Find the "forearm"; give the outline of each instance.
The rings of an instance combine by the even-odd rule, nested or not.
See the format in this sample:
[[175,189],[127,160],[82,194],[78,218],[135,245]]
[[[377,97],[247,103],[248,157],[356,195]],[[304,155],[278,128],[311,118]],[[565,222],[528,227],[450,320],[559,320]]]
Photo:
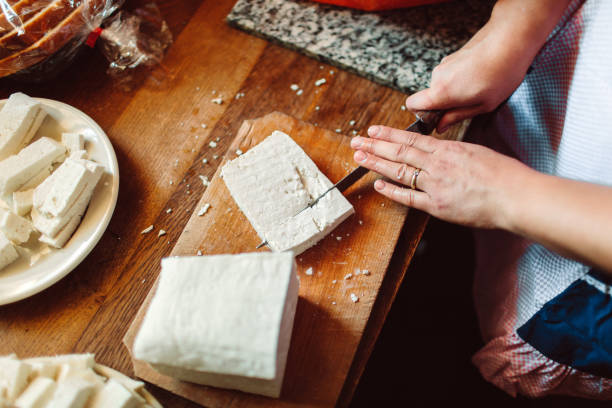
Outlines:
[[508,209],[502,227],[539,243],[563,255],[603,269],[612,274],[612,188],[603,186],[555,177],[536,172],[530,169],[523,177],[519,177],[509,184]]

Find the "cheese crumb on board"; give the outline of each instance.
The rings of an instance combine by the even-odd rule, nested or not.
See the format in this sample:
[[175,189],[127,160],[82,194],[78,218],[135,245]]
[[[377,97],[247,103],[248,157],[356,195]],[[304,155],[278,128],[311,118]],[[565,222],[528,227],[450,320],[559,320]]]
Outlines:
[[210,184],[210,182],[207,176],[201,175],[199,175],[199,177],[205,187],[208,187]]
[[334,279],[333,281],[332,279],[332,284],[336,284],[337,282],[338,281]]
[[313,269],[312,267],[308,267],[310,268],[306,269],[305,274],[309,276],[312,276],[313,274]]
[[290,88],[292,91],[296,91],[299,90],[299,85],[295,84],[291,84],[290,87]]
[[346,280],[347,280],[351,279],[353,275],[352,273],[349,273],[345,275],[344,278]]
[[223,104],[223,99],[220,97],[216,98],[215,98],[211,100],[212,103],[220,105]]
[[205,204],[204,204],[198,212],[197,214],[198,216],[202,216],[206,214],[211,207],[211,204],[207,203]]
[[335,130],[336,133],[340,133],[343,131],[339,128],[338,128],[336,129]]
[[342,237],[341,236],[337,236],[336,239],[337,241],[341,241],[342,239]]
[[370,273],[369,270],[364,270],[363,269],[362,274],[367,276],[371,274]]
[[355,211],[353,207],[339,191],[335,189],[326,194],[315,206],[302,211],[313,197],[317,197],[333,185],[289,135],[275,130],[270,136],[247,152],[224,165],[222,169],[222,177],[232,196],[260,237],[265,240],[273,251],[292,250],[297,256],[320,240]]
[[172,212],[172,208],[168,208],[166,211],[167,215],[168,214]]
[[203,254],[201,250],[198,250],[197,252],[197,256],[202,256]]
[[297,96],[299,96],[303,94],[303,90],[301,89],[299,89],[296,93]]
[[160,237],[166,235],[166,231],[162,229],[160,229],[158,233],[158,237]]
[[201,126],[202,129],[207,129],[208,126],[206,125],[208,124],[202,123]]
[[401,105],[400,109],[403,111],[406,111],[407,109],[405,105]]
[[315,86],[320,86],[326,83],[327,82],[325,78],[321,78],[315,81]]
[[[291,253],[268,253],[233,254],[196,257],[173,257],[163,259],[157,288],[135,340],[132,352],[135,358],[146,362],[162,374],[184,381],[276,397],[280,395],[297,302],[299,285],[294,258]],[[159,327],[165,327],[173,336],[159,336]]]
[[203,160],[202,158],[202,163],[205,164],[209,163],[208,162],[208,161],[205,157]]
[[209,143],[209,147],[214,148],[218,147],[217,146],[217,142],[213,141],[210,141]]
[[154,230],[154,225],[150,225],[150,226],[141,231],[141,234],[145,234],[149,233]]
[[350,120],[349,123],[350,126],[354,126],[356,123],[356,121],[354,120]]
[[356,294],[352,293],[350,295],[351,300],[353,303],[357,303],[359,301],[359,297]]
[[239,149],[237,150],[236,151],[236,155],[237,155],[239,156],[243,154],[243,151]]

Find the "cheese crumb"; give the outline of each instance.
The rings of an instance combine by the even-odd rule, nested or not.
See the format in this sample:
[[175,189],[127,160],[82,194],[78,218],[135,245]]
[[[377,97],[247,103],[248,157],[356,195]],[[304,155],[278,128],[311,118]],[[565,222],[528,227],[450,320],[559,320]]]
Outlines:
[[369,270],[363,270],[362,273],[363,275],[367,276],[371,275],[370,274]]
[[197,251],[197,256],[202,256],[202,251],[200,250]]
[[350,126],[354,126],[356,123],[356,121],[354,120],[350,120],[349,123]]
[[405,105],[401,105],[401,108],[399,108],[403,111],[407,111],[405,110],[407,109]]
[[356,294],[352,293],[350,295],[351,300],[355,303],[356,303],[359,301],[359,297]]
[[301,89],[299,89],[296,93],[296,95],[300,96],[301,95],[303,94],[303,90]]
[[207,187],[210,185],[210,182],[207,176],[199,175],[199,177],[201,180],[204,186]]
[[309,267],[305,272],[306,275],[311,276],[313,275],[313,268],[311,267]]
[[211,102],[219,105],[223,104],[223,99],[220,97],[216,98],[215,98],[211,100]]
[[335,71],[333,70],[331,70],[329,71],[330,75],[334,75],[335,73]]
[[327,82],[325,78],[321,78],[316,81],[315,82],[315,86],[320,86],[326,83]]
[[212,90],[211,94],[212,92],[212,95],[215,95],[217,91],[216,90]]
[[171,213],[172,212],[172,208],[168,208],[166,211],[166,213]]
[[346,280],[348,280],[352,278],[353,274],[351,273],[350,273],[344,276],[345,281]]
[[336,305],[336,302],[334,301],[332,301],[332,305]]
[[217,143],[215,141],[211,141],[209,144],[209,145],[211,148],[215,148],[217,147]]
[[245,93],[241,92],[240,92],[236,94],[235,97],[236,100],[243,98],[245,95]]
[[356,130],[352,130],[352,132],[350,132],[354,135],[357,135],[357,131]]
[[341,133],[341,129],[340,128],[336,128],[338,129],[335,129],[336,134],[337,133]]
[[290,88],[292,91],[296,91],[299,90],[299,86],[296,84],[292,84],[291,86],[290,84]]
[[197,214],[198,216],[202,216],[206,214],[210,208],[212,206],[208,203],[206,203],[199,211]]
[[150,225],[150,226],[141,231],[141,234],[146,234],[152,231],[153,231],[154,227],[154,225]]
[[342,238],[341,236],[337,236],[336,238],[338,242],[339,241],[343,239]]
[[236,149],[236,154],[239,156],[243,154],[243,151],[239,149],[237,151]]
[[209,163],[208,162],[208,161],[205,157],[203,160],[202,158],[202,163],[205,164]]
[[218,159],[219,156],[218,155],[214,155],[212,156],[214,160]]
[[166,235],[166,231],[162,229],[160,229],[158,233],[158,237],[160,237]]
[[201,128],[206,129],[207,128],[207,124],[203,123],[201,124]]
[[334,286],[337,282],[338,281],[334,279],[333,281],[332,279],[332,284],[334,284]]

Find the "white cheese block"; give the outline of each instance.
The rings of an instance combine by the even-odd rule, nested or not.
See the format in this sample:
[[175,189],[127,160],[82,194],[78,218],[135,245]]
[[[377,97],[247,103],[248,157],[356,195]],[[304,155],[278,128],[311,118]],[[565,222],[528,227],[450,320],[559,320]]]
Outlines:
[[[134,356],[149,363],[161,373],[181,380],[275,397],[280,395],[298,295],[298,282],[295,271],[295,263],[292,252],[164,258],[157,289],[134,343]],[[172,333],[162,337],[159,333]]]
[[86,369],[93,368],[95,364],[95,358],[94,354],[88,353],[83,354],[70,354],[54,356],[36,357],[23,360],[29,364],[44,363],[54,364],[58,366],[64,365],[68,365],[76,368],[85,370]]
[[4,235],[5,234],[0,233],[0,270],[4,268],[19,258],[19,254],[14,246]]
[[59,383],[48,406],[50,408],[84,408],[86,403],[94,392],[95,386],[87,381],[77,378],[69,378],[64,381]]
[[76,214],[57,234],[54,238],[43,234],[39,237],[39,241],[44,243],[52,247],[57,248],[63,248],[68,241],[70,239],[80,223],[83,215]]
[[14,154],[29,143],[40,126],[46,115],[46,111],[41,106],[39,102],[22,93],[15,93],[10,96],[0,112],[0,160],[4,159]]
[[0,357],[0,387],[5,387],[5,397],[10,401],[14,401],[23,391],[26,387],[28,382],[28,378],[31,372],[31,368],[28,364],[18,360],[11,356]]
[[42,137],[23,149],[17,154],[0,161],[0,193],[3,197],[12,198],[12,193],[21,189],[30,180],[46,169],[52,164],[63,160],[65,153],[65,148],[59,143],[47,137]]
[[23,191],[13,192],[12,203],[12,208],[14,213],[20,216],[26,215],[31,211],[33,203],[33,189]]
[[33,205],[38,212],[48,217],[56,217],[64,215],[71,207],[90,181],[95,176],[85,166],[80,160],[75,160],[68,158],[45,180],[34,190],[33,201]]
[[291,250],[297,255],[312,246],[354,212],[352,205],[335,189],[318,203],[315,208],[300,213],[310,201],[319,196],[333,185],[325,175],[319,171],[315,164],[295,142],[285,133],[275,131],[263,141],[244,154],[226,164],[222,170],[222,176],[232,196],[262,239],[267,241],[271,249],[275,251]]
[[15,406],[21,408],[42,408],[46,406],[52,396],[56,386],[55,381],[45,377],[36,377],[29,385],[21,395],[15,400]]
[[113,379],[109,379],[102,388],[98,390],[92,398],[88,405],[89,408],[106,408],[110,407],[119,408],[131,408],[140,406],[141,402],[139,399],[126,388],[118,382]]
[[17,244],[22,244],[28,241],[29,238],[34,229],[30,221],[11,212],[0,208],[0,229],[7,239]]
[[48,217],[38,211],[35,205],[32,209],[31,216],[33,221],[34,227],[44,235],[51,238],[55,238],[71,221],[74,222],[75,217],[81,218],[85,212],[94,190],[100,179],[103,173],[103,166],[96,164],[96,163],[84,160],[90,174],[87,185],[78,196],[74,202],[66,212],[62,216],[54,217]]
[[78,133],[62,133],[61,139],[62,143],[67,149],[70,155],[75,152],[84,150],[84,146],[85,140],[83,135]]

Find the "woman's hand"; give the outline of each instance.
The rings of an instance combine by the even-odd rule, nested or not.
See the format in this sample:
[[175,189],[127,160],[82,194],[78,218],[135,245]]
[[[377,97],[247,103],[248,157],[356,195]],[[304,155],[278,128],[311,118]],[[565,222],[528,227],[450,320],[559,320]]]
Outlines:
[[494,110],[513,93],[520,84],[537,53],[556,24],[567,6],[569,0],[498,0],[489,21],[473,38],[458,51],[444,58],[440,64],[432,71],[431,87],[409,97],[406,101],[407,108],[414,112],[424,110],[446,110],[447,112],[438,124],[438,130],[441,134],[451,125],[465,119]]
[[[512,203],[520,197],[520,188],[535,171],[516,160],[481,146],[462,142],[439,140],[435,138],[382,126],[372,126],[368,131],[370,138],[356,137],[351,142],[351,147],[355,149],[354,159],[361,165],[386,177],[391,181],[377,180],[375,186],[377,191],[393,200],[414,208],[422,210],[447,221],[475,227],[498,228],[508,228]],[[417,191],[409,188],[416,167],[421,169],[416,181]]]

